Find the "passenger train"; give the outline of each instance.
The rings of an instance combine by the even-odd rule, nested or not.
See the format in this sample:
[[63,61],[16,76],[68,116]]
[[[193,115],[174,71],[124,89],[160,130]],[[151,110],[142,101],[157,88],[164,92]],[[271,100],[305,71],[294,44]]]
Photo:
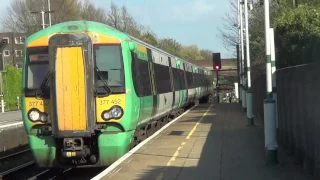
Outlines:
[[211,71],[202,67],[198,66],[139,40],[107,25],[90,21],[70,21],[54,25],[29,36],[26,41],[23,68],[22,91],[22,113],[25,129],[28,135],[29,145],[36,163],[41,167],[84,167],[107,166],[111,164],[130,150],[133,146],[147,137],[150,128],[158,129],[171,119],[182,113],[187,107],[199,100],[205,103],[210,102],[213,92],[213,76]]

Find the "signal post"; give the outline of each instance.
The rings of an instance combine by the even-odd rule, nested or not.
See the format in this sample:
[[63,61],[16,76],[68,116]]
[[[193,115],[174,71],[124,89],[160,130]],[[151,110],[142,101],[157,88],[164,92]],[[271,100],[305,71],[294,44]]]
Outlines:
[[221,70],[221,57],[220,53],[213,53],[213,65],[215,72],[216,70],[217,83],[216,81],[217,86],[216,84],[217,94],[217,100],[219,104],[219,86],[220,88],[219,81],[219,70]]

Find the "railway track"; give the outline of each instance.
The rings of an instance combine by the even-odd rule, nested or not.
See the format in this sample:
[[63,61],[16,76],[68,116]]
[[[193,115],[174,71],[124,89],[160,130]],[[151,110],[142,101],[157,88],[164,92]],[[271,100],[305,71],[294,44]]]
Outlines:
[[22,169],[24,169],[35,165],[35,162],[32,160],[31,151],[30,149],[25,149],[20,151],[3,156],[0,157],[0,178],[2,179],[6,179],[6,177]]
[[2,177],[2,178],[6,177],[11,174],[20,170],[26,168],[30,166],[35,165],[35,162],[34,161],[30,161],[30,162],[25,163],[21,165],[19,165],[15,167],[0,173],[0,177]]
[[25,153],[30,152],[30,149],[27,149],[14,153],[0,157],[0,163],[5,160],[15,156],[20,155]]
[[94,177],[106,168],[69,168],[67,169],[48,169],[38,173],[33,176],[29,178],[26,179],[29,180],[37,180],[41,179],[50,180],[60,180],[64,179],[71,180],[86,180],[90,179]]

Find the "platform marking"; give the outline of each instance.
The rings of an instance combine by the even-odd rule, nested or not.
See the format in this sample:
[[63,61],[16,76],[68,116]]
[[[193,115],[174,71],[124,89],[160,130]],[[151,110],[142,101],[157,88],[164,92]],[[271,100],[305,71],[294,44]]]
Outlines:
[[17,122],[19,123],[14,123],[5,125],[1,125],[0,128],[1,129],[13,126],[15,126],[23,124],[23,122]]
[[109,179],[123,168],[121,166],[118,170],[114,171],[112,175],[109,176]]
[[[200,119],[195,125],[192,130],[191,130],[186,138],[186,139],[190,139],[190,138],[195,131],[197,127],[201,122],[205,116],[206,116],[210,109],[212,105],[210,105],[206,111],[202,116]],[[180,150],[183,148],[186,143],[187,142],[182,142],[181,144],[176,151],[172,157],[169,161],[166,166],[170,166],[175,160],[179,154]]]
[[127,162],[128,163],[134,158],[130,158]]
[[100,180],[112,171],[119,165],[131,156],[138,150],[147,143],[163,131],[172,124],[178,120],[193,109],[199,105],[196,105],[186,111],[178,117],[168,123],[148,138],[143,141],[136,146],[120,158],[107,168],[99,174],[91,179],[92,180]]

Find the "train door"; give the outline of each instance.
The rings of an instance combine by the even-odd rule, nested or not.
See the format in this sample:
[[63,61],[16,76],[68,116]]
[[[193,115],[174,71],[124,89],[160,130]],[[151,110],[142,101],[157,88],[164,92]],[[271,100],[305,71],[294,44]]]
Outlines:
[[183,81],[185,82],[185,89],[186,89],[184,94],[185,96],[185,103],[187,103],[189,98],[189,90],[190,86],[189,88],[190,85],[188,84],[187,77],[188,75],[185,63],[183,63],[183,71],[184,77]]
[[155,80],[155,73],[153,64],[152,51],[149,49],[147,49],[149,70],[152,91],[152,100],[153,98],[152,110],[151,117],[154,117],[156,115],[157,111],[157,92]]
[[177,89],[175,89],[175,85],[174,84],[179,82],[174,82],[176,78],[173,76],[175,76],[173,72],[172,65],[172,59],[169,57],[168,56],[169,66],[170,80],[172,89],[173,99],[172,104],[171,106],[173,110],[176,106],[176,104],[179,100],[179,93]]
[[152,103],[152,94],[150,77],[148,63],[147,58],[144,56],[139,55],[138,53],[133,53],[135,54],[134,61],[134,67],[135,72],[133,72],[133,76],[136,91],[137,91],[137,95],[139,99],[139,100],[134,104],[139,106],[139,122],[138,124],[143,126],[146,123],[150,120],[153,101]]

